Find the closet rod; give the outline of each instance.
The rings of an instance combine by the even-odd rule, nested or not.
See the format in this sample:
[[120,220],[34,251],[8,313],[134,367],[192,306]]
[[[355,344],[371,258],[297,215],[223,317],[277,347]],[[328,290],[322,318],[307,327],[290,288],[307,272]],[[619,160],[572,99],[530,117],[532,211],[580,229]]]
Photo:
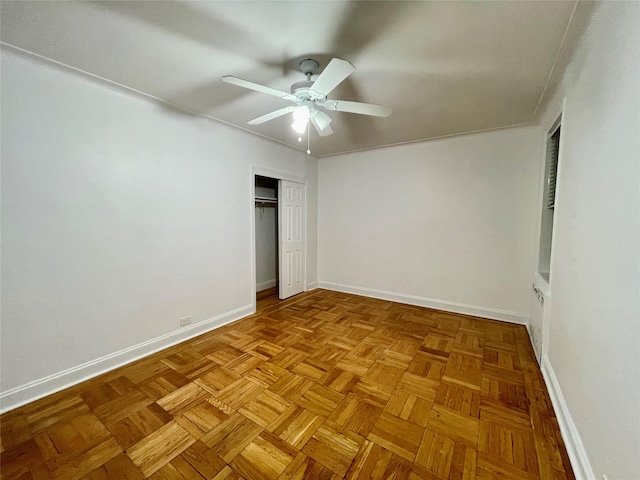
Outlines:
[[258,201],[263,201],[268,202],[277,203],[277,199],[276,198],[268,197],[255,196],[255,200]]
[[269,202],[265,201],[260,201],[256,200],[255,205],[256,208],[265,208],[263,207],[272,208],[270,207],[275,208],[277,207],[277,202],[272,202],[274,201]]

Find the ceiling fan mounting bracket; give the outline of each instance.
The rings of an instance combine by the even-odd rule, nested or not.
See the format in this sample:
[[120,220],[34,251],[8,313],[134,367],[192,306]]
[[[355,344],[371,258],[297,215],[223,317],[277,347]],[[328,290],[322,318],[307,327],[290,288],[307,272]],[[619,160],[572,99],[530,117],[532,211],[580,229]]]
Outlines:
[[314,59],[308,58],[300,61],[300,64],[299,64],[301,72],[309,78],[312,75],[314,75],[319,67],[319,63]]

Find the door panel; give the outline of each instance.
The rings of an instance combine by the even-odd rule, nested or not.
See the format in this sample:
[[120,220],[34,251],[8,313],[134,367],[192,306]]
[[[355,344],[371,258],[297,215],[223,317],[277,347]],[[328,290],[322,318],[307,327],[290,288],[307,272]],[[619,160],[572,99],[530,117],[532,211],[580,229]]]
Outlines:
[[280,223],[280,255],[281,263],[280,267],[279,294],[280,299],[284,299],[304,291],[305,265],[305,240],[304,236],[305,228],[305,185],[282,180],[279,183],[279,205],[281,222]]

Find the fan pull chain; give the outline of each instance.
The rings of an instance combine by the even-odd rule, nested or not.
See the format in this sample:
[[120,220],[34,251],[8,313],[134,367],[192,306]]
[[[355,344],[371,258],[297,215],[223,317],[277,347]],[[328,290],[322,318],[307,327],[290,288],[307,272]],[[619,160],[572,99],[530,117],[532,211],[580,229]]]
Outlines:
[[307,150],[307,154],[309,155],[311,154],[310,147],[310,128],[309,123],[307,123],[307,146],[308,146]]

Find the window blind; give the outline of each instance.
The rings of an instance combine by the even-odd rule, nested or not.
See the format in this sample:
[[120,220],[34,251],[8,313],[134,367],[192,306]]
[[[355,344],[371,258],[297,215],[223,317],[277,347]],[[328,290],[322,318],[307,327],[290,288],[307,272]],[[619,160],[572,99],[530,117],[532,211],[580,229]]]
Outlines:
[[547,208],[553,209],[555,205],[556,181],[557,175],[560,134],[560,128],[559,126],[550,137],[548,143],[547,155],[549,166],[547,194]]

